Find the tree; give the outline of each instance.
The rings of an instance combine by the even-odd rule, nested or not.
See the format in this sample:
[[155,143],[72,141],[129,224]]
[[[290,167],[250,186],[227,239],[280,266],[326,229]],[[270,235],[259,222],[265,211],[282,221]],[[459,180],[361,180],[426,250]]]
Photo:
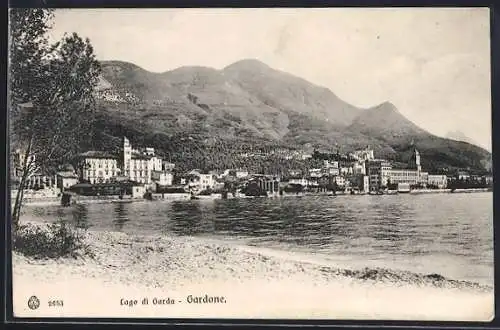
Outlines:
[[21,177],[12,214],[13,228],[17,228],[26,181],[35,171],[51,175],[61,163],[69,162],[82,149],[88,148],[93,134],[92,124],[95,107],[93,96],[94,87],[97,85],[100,68],[89,40],[84,40],[76,34],[66,35],[57,43],[49,45],[46,36],[54,12],[47,9],[12,9],[10,13],[11,28],[9,53],[9,101],[12,143],[22,150],[21,162],[19,166],[21,170]]

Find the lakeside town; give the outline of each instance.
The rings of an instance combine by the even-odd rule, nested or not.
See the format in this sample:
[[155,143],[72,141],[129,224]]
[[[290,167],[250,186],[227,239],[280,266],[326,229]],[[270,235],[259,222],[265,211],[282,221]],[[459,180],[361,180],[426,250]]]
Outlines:
[[360,321],[489,322],[495,314],[494,214],[491,139],[490,12],[481,8],[458,10],[384,10],[232,9],[118,8],[84,9],[24,8],[9,9],[8,174],[11,201],[5,245],[9,270],[10,320],[105,318],[147,318],[165,323],[212,319],[265,320],[341,320]]
[[[204,171],[195,169],[182,173],[176,171],[176,165],[161,158],[152,147],[135,148],[127,137],[123,137],[120,153],[114,153],[97,150],[90,150],[77,155],[76,166],[67,164],[54,176],[35,171],[27,180],[25,196],[25,203],[60,203],[67,205],[77,202],[106,201],[124,202],[135,200],[176,200],[260,197],[299,196],[314,194],[331,195],[358,195],[363,194],[376,195],[406,193],[450,192],[469,191],[488,191],[492,189],[493,175],[473,175],[466,171],[458,171],[452,175],[427,173],[422,167],[420,152],[414,147],[412,156],[407,168],[396,168],[388,160],[376,158],[373,150],[367,148],[347,154],[346,161],[336,161],[324,160],[321,167],[304,170],[290,170],[287,176],[252,173],[245,169],[227,169],[223,171]],[[17,150],[11,160],[12,176],[12,187],[11,192],[14,200],[20,173],[19,167],[23,162],[21,150]],[[304,154],[301,158],[310,158],[313,156]]]

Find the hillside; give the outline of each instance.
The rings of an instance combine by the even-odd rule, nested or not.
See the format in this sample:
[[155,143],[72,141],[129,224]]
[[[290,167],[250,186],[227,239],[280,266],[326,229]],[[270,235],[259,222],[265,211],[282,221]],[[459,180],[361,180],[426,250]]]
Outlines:
[[[305,80],[282,71],[275,70],[263,63],[255,60],[242,60],[220,70],[204,67],[183,67],[163,73],[151,73],[131,63],[114,61],[102,63],[103,71],[98,96],[100,137],[104,134],[116,145],[119,136],[126,134],[139,143],[149,143],[181,162],[195,149],[200,153],[199,157],[204,163],[208,152],[217,153],[219,158],[230,158],[239,151],[254,147],[293,148],[315,147],[330,152],[338,150],[347,152],[370,145],[379,157],[385,157],[402,162],[413,145],[422,152],[424,166],[433,168],[448,167],[481,169],[486,160],[491,159],[491,154],[479,147],[466,143],[436,137],[416,125],[404,117],[393,104],[387,102],[368,109],[360,109],[340,99],[329,89],[309,83]],[[217,160],[212,160],[210,164],[217,164]]]
[[362,110],[347,103],[338,98],[333,92],[326,88],[314,85],[302,79],[281,71],[275,70],[264,64],[256,60],[242,60],[224,68],[223,74],[230,79],[239,83],[239,85],[265,104],[282,111],[286,113],[297,113],[311,117],[316,119],[325,120],[334,125],[343,126],[348,125]]
[[415,136],[430,135],[426,131],[420,128],[403,116],[393,104],[389,102],[385,102],[372,108],[365,110],[356,117],[348,127],[347,130],[361,133],[370,136],[375,136],[386,141],[390,141],[410,138]]
[[446,134],[445,138],[457,141],[464,142],[475,145],[479,145],[478,143],[466,135],[461,131],[457,130],[453,131],[451,131]]

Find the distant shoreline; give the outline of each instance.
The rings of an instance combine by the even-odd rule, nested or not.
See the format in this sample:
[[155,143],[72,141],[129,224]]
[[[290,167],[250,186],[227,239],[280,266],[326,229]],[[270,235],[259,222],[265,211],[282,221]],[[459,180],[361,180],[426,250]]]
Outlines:
[[[431,189],[413,190],[409,192],[387,193],[381,194],[382,196],[389,195],[400,195],[398,194],[408,195],[429,194],[470,193],[493,192],[492,188],[473,188],[469,189],[457,189],[453,191],[450,189]],[[340,196],[381,196],[379,195],[372,195],[368,193],[356,194],[352,194],[343,192],[334,194],[321,193],[303,192],[301,193],[285,193],[282,195],[260,196],[231,197],[227,199],[269,198],[282,198],[299,197],[322,196],[327,196],[331,197]],[[114,196],[110,198],[109,196],[104,197],[96,196],[83,196],[86,198],[77,200],[76,204],[84,204],[119,203],[126,203],[149,202],[149,200],[142,198],[119,199],[119,196]],[[36,198],[25,200],[24,199],[23,204],[33,206],[37,206],[60,205],[62,200],[58,197],[50,197],[48,198]],[[150,202],[162,202],[181,201],[186,201],[191,200],[184,198],[165,198],[163,199],[159,199]],[[11,199],[12,206],[15,199]],[[223,198],[217,197],[215,199],[221,199]]]

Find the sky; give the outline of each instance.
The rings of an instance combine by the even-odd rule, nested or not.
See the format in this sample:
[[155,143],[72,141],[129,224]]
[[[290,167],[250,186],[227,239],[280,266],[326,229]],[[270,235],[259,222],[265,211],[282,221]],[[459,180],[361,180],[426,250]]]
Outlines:
[[241,59],[255,58],[272,67],[301,77],[313,83],[327,87],[344,101],[360,107],[371,107],[386,101],[392,102],[403,115],[424,129],[439,136],[445,136],[450,132],[459,131],[491,152],[490,20],[488,8],[333,8],[311,9],[292,8],[270,9],[196,9],[57,9],[50,38],[59,39],[65,33],[77,32],[81,37],[88,37],[93,45],[98,59],[127,61],[153,72],[163,72],[182,66],[205,66],[221,69]]

